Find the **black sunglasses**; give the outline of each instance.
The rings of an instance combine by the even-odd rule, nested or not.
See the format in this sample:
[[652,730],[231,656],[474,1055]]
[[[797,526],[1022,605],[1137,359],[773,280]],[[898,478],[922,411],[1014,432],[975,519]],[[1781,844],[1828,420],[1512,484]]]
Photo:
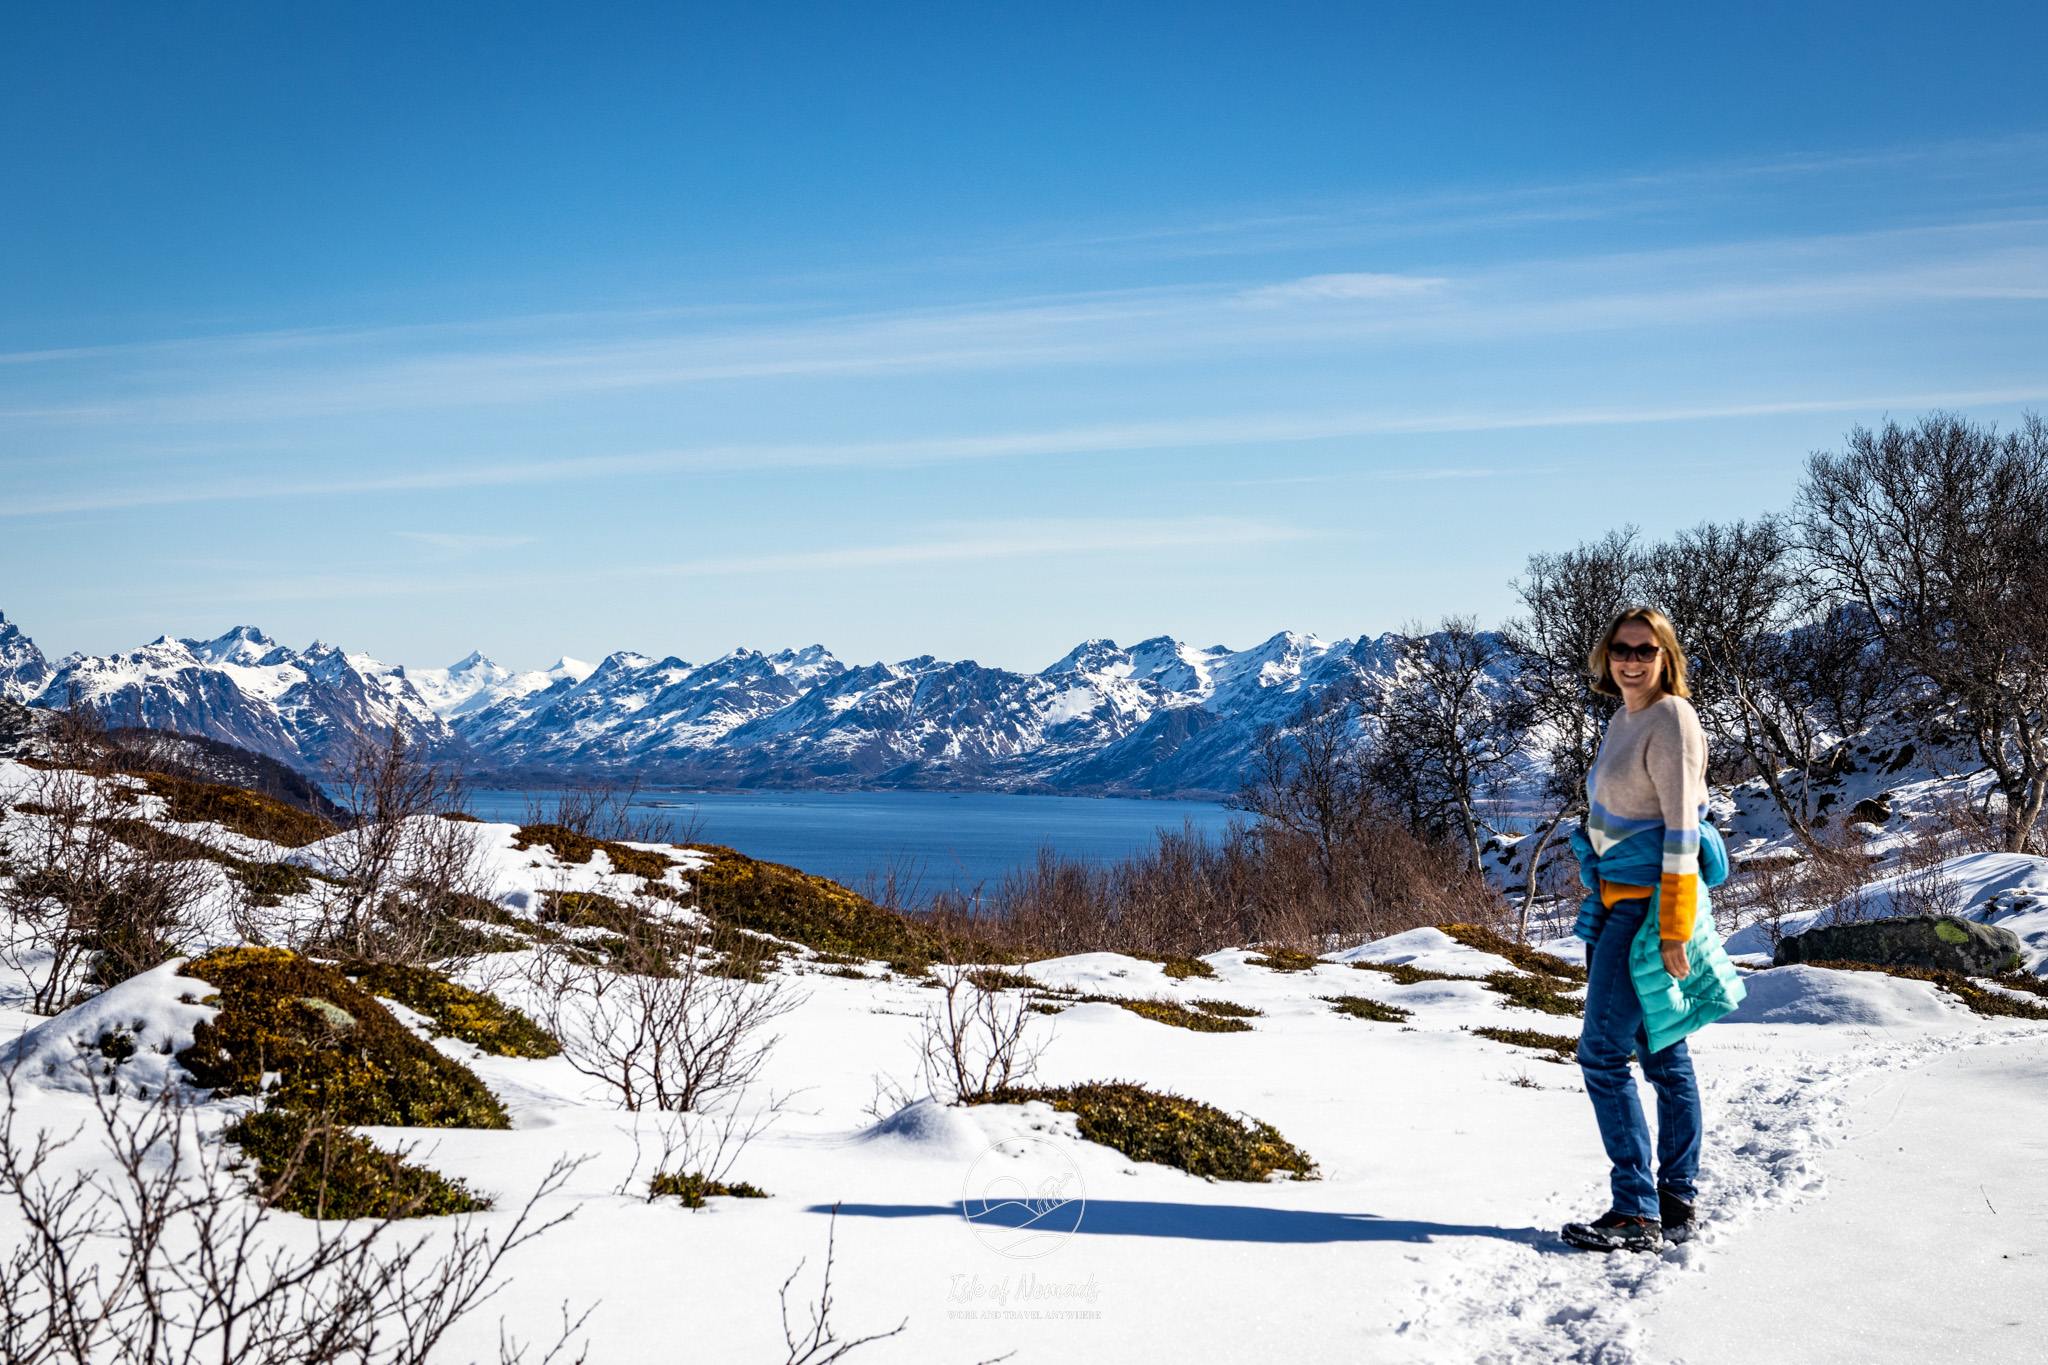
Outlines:
[[1631,646],[1619,643],[1612,643],[1608,646],[1607,653],[1609,659],[1625,662],[1652,662],[1662,653],[1662,647],[1655,644],[1647,644],[1639,646]]

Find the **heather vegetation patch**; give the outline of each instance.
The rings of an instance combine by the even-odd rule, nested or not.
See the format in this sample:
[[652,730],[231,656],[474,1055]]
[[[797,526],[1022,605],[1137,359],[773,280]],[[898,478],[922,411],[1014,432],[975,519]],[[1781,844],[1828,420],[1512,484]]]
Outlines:
[[1397,985],[1409,985],[1427,981],[1482,981],[1484,978],[1421,969],[1408,965],[1361,961],[1354,961],[1351,966],[1358,969],[1378,972],[1392,977]]
[[511,1126],[502,1105],[468,1069],[438,1053],[338,971],[281,949],[245,948],[220,949],[186,965],[181,973],[210,983],[218,993],[204,1001],[220,1009],[215,1019],[195,1025],[194,1042],[178,1058],[198,1084],[223,1095],[263,1095],[272,1109],[290,1109],[345,1124],[503,1129]]
[[[1984,989],[1969,978],[1955,972],[1895,965],[1884,966],[1844,960],[1824,960],[1802,964],[1832,970],[1868,971],[1879,972],[1901,978],[1929,982],[1958,999],[1976,1014],[1987,1017],[2003,1017],[2048,1022],[2048,1009],[1998,992]],[[2033,987],[2020,987],[2038,995],[2045,992]],[[1995,978],[2002,985],[2012,984],[2004,978]]]
[[1217,974],[1213,966],[1200,958],[1190,957],[1169,957],[1149,960],[1163,961],[1166,976],[1173,979],[1204,978],[1215,978]]
[[1304,1180],[1315,1178],[1316,1164],[1270,1125],[1254,1119],[1235,1117],[1203,1102],[1125,1082],[1099,1082],[1059,1088],[995,1090],[976,1102],[1018,1104],[1038,1101],[1075,1115],[1081,1136],[1138,1160],[1169,1165],[1208,1180],[1262,1181],[1279,1172]]
[[1477,925],[1450,922],[1436,927],[1465,947],[1503,957],[1523,971],[1559,978],[1578,984],[1585,984],[1586,970],[1562,959],[1513,941],[1496,932]]
[[1244,1018],[1263,1017],[1264,1012],[1255,1008],[1221,1000],[1193,1000],[1188,1002],[1190,1008],[1220,1017],[1231,1018]]
[[1412,1017],[1412,1011],[1359,996],[1318,997],[1333,1006],[1337,1012],[1357,1018],[1379,1022],[1401,1023]]
[[212,823],[247,837],[287,847],[302,847],[338,833],[335,824],[274,798],[243,788],[150,772],[138,774],[151,794],[165,800],[167,818],[178,823]]
[[1991,978],[2000,986],[2043,997],[2048,997],[2048,981],[2022,969],[2003,973]]
[[1582,1016],[1584,1009],[1583,1001],[1558,992],[1558,980],[1544,976],[1534,976],[1504,971],[1491,973],[1481,979],[1487,989],[1508,998],[1503,1002],[1505,1006],[1523,1008],[1554,1015]]
[[245,1116],[222,1133],[254,1167],[255,1183],[270,1205],[316,1219],[374,1219],[440,1216],[489,1210],[491,1202],[460,1181],[409,1163],[342,1126],[294,1110],[274,1109]]
[[[1525,960],[1536,965],[1528,969],[1537,974],[1527,975],[1513,971],[1498,971],[1479,976],[1439,972],[1405,965],[1356,961],[1352,967],[1388,975],[1400,986],[1430,981],[1470,981],[1506,998],[1503,1004],[1555,1015],[1583,1015],[1584,1002],[1562,992],[1585,979],[1581,971],[1575,979],[1563,974],[1578,970],[1547,954],[1522,949],[1502,939],[1502,945],[1520,950]],[[1476,941],[1466,945],[1502,956],[1509,955],[1487,944],[1490,931],[1455,924],[1444,928],[1471,930]],[[1553,972],[1550,967],[1562,968],[1565,972]]]
[[434,1020],[436,1035],[456,1037],[493,1055],[532,1058],[553,1057],[561,1052],[560,1042],[518,1010],[485,993],[470,990],[429,969],[390,964],[358,964],[346,970],[363,990],[398,1002]]
[[744,1198],[769,1198],[768,1192],[747,1182],[725,1182],[712,1179],[700,1172],[684,1173],[658,1173],[649,1182],[649,1198],[676,1197],[688,1208],[700,1209],[706,1206],[708,1197],[721,1196]]
[[617,933],[633,933],[643,924],[645,918],[622,900],[597,892],[566,892],[549,890],[542,892],[541,922],[580,928],[601,928]]
[[676,864],[663,854],[630,848],[618,842],[591,838],[558,824],[537,824],[520,827],[514,838],[514,849],[524,850],[537,846],[547,847],[565,864],[589,864],[595,852],[603,852],[615,871],[637,876],[658,884]]
[[229,877],[243,885],[255,906],[276,907],[285,897],[308,893],[319,874],[292,863],[245,860],[213,845],[173,831],[160,829],[143,820],[122,816],[99,821],[100,826],[115,841],[153,857],[171,861],[211,862],[225,869]]
[[1114,1004],[1140,1016],[1173,1026],[1200,1032],[1226,1032],[1249,1031],[1251,1026],[1240,1017],[1190,1009],[1176,1001],[1167,999],[1139,999],[1100,997],[1086,997],[1087,1002]]
[[1037,982],[1024,974],[997,968],[983,968],[965,972],[966,977],[984,990],[997,991],[1014,989],[1035,990],[1039,988]]
[[1505,1044],[1553,1054],[1545,1060],[1568,1062],[1576,1058],[1578,1038],[1574,1036],[1548,1034],[1532,1030],[1480,1027],[1470,1030],[1474,1035]]
[[906,975],[923,975],[934,961],[1000,964],[1014,963],[1016,956],[965,935],[947,934],[875,904],[836,882],[789,867],[753,859],[722,846],[692,845],[694,851],[711,855],[711,864],[691,874],[701,908],[718,922],[855,960],[880,960]]
[[1293,972],[1313,970],[1319,963],[1319,959],[1313,955],[1295,950],[1285,949],[1272,949],[1263,956],[1250,956],[1246,960],[1250,965],[1263,966],[1279,972]]

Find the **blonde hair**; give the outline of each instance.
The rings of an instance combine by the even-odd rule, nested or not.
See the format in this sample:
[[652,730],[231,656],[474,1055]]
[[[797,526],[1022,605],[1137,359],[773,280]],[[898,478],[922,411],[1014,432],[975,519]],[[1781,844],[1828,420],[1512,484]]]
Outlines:
[[1621,627],[1629,622],[1641,622],[1649,628],[1657,645],[1662,649],[1663,670],[1660,679],[1665,694],[1683,698],[1691,698],[1686,678],[1687,662],[1671,622],[1662,612],[1650,607],[1630,606],[1617,614],[1588,658],[1587,665],[1593,692],[1618,697],[1621,692],[1612,679],[1609,667],[1608,651]]

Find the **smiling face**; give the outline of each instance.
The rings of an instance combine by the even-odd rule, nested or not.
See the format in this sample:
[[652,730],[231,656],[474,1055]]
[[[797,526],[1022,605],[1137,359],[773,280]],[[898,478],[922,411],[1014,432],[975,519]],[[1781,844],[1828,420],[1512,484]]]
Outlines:
[[[1608,651],[1608,667],[1610,676],[1631,711],[1638,710],[1656,700],[1663,690],[1664,661],[1653,631],[1646,622],[1630,619],[1616,630]],[[1630,656],[1641,655],[1646,648],[1650,651],[1647,658]]]

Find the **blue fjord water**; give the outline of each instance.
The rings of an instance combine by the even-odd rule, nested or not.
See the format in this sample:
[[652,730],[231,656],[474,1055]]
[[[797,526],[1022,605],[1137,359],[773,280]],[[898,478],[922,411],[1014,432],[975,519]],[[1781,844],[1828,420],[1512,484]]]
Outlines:
[[[872,870],[879,875],[890,861],[921,870],[923,892],[993,885],[1008,869],[1033,861],[1047,844],[1066,856],[1108,862],[1154,844],[1159,829],[1179,830],[1185,821],[1211,836],[1221,832],[1234,814],[1215,803],[972,793],[904,792],[732,793],[642,792],[633,800],[634,813],[669,817],[680,834],[848,883],[858,883]],[[485,821],[525,822],[532,802],[552,804],[552,792],[472,791],[471,811]]]

